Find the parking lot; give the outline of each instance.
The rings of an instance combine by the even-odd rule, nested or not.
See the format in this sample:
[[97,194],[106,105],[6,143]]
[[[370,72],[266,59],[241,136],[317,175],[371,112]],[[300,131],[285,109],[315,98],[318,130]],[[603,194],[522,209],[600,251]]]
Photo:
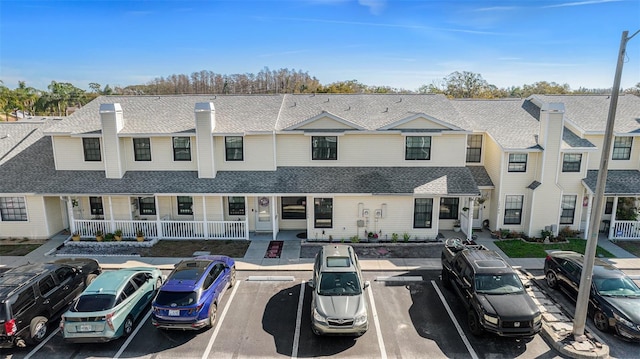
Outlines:
[[502,338],[489,335],[475,337],[468,332],[465,309],[453,293],[442,288],[439,278],[440,270],[421,270],[408,272],[365,272],[364,276],[371,284],[366,293],[369,304],[369,331],[360,338],[342,337],[317,337],[311,332],[310,321],[311,288],[306,285],[311,276],[311,271],[283,272],[239,272],[237,285],[228,290],[220,304],[217,324],[212,329],[192,332],[158,330],[152,326],[148,314],[138,321],[132,336],[103,344],[66,344],[58,331],[54,331],[57,323],[52,323],[52,334],[38,347],[3,350],[2,357],[9,358],[260,358],[290,357],[295,358],[321,357],[362,358],[551,358],[560,356],[538,335],[529,339]]

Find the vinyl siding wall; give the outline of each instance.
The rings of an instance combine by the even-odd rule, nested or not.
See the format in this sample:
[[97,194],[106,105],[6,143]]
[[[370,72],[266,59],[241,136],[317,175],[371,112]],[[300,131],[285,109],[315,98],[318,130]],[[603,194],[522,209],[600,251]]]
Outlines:
[[[82,139],[83,138],[59,136],[52,136],[55,160],[56,166],[56,170],[97,170],[104,171],[104,156],[102,156],[102,161],[85,161]],[[101,145],[101,151],[103,151],[102,144]]]

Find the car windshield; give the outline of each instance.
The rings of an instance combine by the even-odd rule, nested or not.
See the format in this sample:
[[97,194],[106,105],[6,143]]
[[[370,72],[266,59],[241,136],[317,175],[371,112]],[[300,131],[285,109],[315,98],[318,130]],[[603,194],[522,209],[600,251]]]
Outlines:
[[326,273],[322,273],[320,279],[320,285],[317,294],[330,296],[337,295],[358,295],[362,293],[360,282],[357,273],[353,272],[330,272]]
[[515,273],[510,273],[508,274],[478,274],[475,278],[475,288],[477,293],[492,294],[515,294],[524,292],[524,288],[521,281]]
[[114,306],[116,298],[114,295],[108,294],[88,294],[80,296],[75,304],[71,309],[74,312],[88,312],[103,311],[111,308]]
[[608,296],[640,296],[640,289],[630,278],[626,277],[617,277],[613,278],[594,278],[593,281],[596,288],[600,294]]
[[157,296],[155,301],[157,305],[174,307],[189,306],[195,304],[197,301],[198,296],[196,292],[180,292],[164,291],[160,291]]

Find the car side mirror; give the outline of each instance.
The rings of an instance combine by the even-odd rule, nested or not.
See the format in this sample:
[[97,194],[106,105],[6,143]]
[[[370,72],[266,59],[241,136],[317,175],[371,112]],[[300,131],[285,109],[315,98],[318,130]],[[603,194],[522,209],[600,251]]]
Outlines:
[[365,281],[364,284],[363,288],[365,289],[369,287],[370,285],[370,281]]
[[315,284],[313,280],[314,279],[312,279],[307,282],[307,283],[310,288],[315,288]]

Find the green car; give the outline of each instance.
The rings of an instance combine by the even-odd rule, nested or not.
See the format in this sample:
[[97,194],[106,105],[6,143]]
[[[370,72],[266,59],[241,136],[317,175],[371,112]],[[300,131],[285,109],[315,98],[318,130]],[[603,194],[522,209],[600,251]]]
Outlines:
[[63,314],[60,326],[65,341],[78,343],[99,342],[107,342],[131,334],[134,328],[134,321],[142,314],[154,297],[157,290],[161,287],[163,279],[161,271],[157,268],[143,267],[137,267],[112,271],[107,271],[98,276],[82,293],[73,303],[70,309]]

